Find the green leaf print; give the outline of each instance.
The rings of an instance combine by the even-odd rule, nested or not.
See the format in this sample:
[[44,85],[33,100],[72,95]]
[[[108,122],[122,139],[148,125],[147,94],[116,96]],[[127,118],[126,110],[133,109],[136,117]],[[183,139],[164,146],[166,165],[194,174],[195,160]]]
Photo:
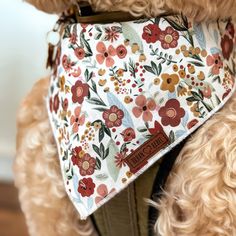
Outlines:
[[120,169],[116,166],[115,161],[115,157],[119,151],[118,147],[117,146],[113,140],[111,139],[108,144],[109,152],[109,154],[106,159],[108,171],[110,175],[114,181],[115,182],[116,182],[119,174]]

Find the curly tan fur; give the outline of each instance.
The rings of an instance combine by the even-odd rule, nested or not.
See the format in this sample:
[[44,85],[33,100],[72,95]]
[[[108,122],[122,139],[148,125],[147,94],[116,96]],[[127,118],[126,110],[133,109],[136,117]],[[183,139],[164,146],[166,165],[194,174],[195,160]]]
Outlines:
[[236,235],[236,162],[235,154],[236,150],[236,96],[234,96],[229,103],[227,103],[223,110],[217,114],[202,127],[193,136],[184,147],[179,156],[172,172],[168,179],[165,196],[161,200],[158,205],[161,212],[157,223],[156,228],[160,235],[177,236],[197,236],[201,235],[208,236],[231,236]]
[[[223,18],[231,16],[235,18],[236,12],[236,0],[86,0],[82,2],[87,2],[92,5],[95,11],[115,11],[119,10],[129,12],[136,16],[145,15],[149,17],[152,16],[156,16],[164,12],[182,13],[187,16],[199,20]],[[77,2],[82,1],[72,0],[25,0],[32,4],[39,9],[49,13],[59,13],[65,10]]]
[[[186,144],[179,156],[166,185],[165,194],[161,200],[156,205],[160,212],[158,220],[155,226],[158,235],[165,236],[229,236],[236,235],[236,163],[234,156],[236,145],[236,97],[233,97],[223,109],[196,132]],[[57,153],[46,113],[44,98],[47,92],[48,78],[39,82],[34,88],[21,107],[18,119],[18,134],[17,157],[15,162],[16,184],[20,191],[20,198],[23,210],[25,214],[31,235],[69,236],[74,235],[95,235],[90,221],[82,223],[65,193],[57,159]],[[208,19],[224,18],[231,16],[235,19],[236,11],[236,1],[232,0],[89,0],[96,11],[109,11],[120,10],[130,12],[134,15],[141,15],[154,16],[167,11],[182,13],[200,21]],[[76,0],[27,0],[32,4],[43,11],[60,13],[72,5]]]
[[97,236],[90,221],[80,221],[77,212],[68,198],[64,188],[57,155],[57,151],[50,127],[44,100],[48,90],[49,78],[38,82],[24,101],[21,107],[18,117],[17,153],[17,156],[14,167],[16,185],[19,189],[19,196],[22,208],[25,214],[30,235],[39,236],[45,235],[56,236],[74,235],[87,236]]

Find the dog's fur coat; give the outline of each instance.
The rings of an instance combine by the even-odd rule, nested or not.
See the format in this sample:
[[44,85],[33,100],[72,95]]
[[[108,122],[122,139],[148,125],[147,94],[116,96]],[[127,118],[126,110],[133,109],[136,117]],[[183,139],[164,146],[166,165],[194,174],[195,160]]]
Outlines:
[[[234,96],[219,113],[214,116],[200,128],[186,144],[179,156],[167,182],[164,196],[156,205],[160,211],[160,214],[155,227],[159,235],[166,236],[197,236],[201,235],[208,236],[229,236],[236,235],[236,161],[235,156],[236,146],[236,96]],[[27,220],[28,227],[31,235],[67,236],[80,235],[96,235],[90,221],[85,222],[79,221],[79,216],[67,197],[64,188],[60,171],[56,148],[46,111],[45,98],[49,83],[49,77],[38,82],[22,104],[18,117],[17,155],[14,167],[16,184],[19,190],[21,204]],[[236,15],[236,1],[232,0],[89,0],[90,4],[97,10],[101,11],[118,10],[128,11],[135,15],[155,16],[166,11],[180,12],[199,21],[210,19],[222,18]],[[61,12],[70,6],[75,0],[28,0],[38,8],[47,12]]]

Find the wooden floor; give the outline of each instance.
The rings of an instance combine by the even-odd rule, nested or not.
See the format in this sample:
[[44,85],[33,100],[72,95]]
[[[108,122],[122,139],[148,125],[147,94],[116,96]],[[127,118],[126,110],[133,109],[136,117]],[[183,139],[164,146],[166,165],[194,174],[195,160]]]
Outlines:
[[27,230],[24,217],[20,209],[17,195],[17,191],[13,185],[13,184],[0,183],[0,236],[28,236]]

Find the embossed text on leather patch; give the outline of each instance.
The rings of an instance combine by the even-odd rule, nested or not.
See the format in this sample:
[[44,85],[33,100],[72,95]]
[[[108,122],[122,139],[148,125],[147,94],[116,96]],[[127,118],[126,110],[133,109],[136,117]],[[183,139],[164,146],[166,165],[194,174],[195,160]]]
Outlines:
[[157,134],[152,137],[142,145],[131,153],[130,155],[125,158],[125,161],[130,168],[131,173],[136,173],[139,169],[146,165],[148,160],[162,149],[169,144],[169,139],[167,135],[165,134],[164,130],[160,130]]

